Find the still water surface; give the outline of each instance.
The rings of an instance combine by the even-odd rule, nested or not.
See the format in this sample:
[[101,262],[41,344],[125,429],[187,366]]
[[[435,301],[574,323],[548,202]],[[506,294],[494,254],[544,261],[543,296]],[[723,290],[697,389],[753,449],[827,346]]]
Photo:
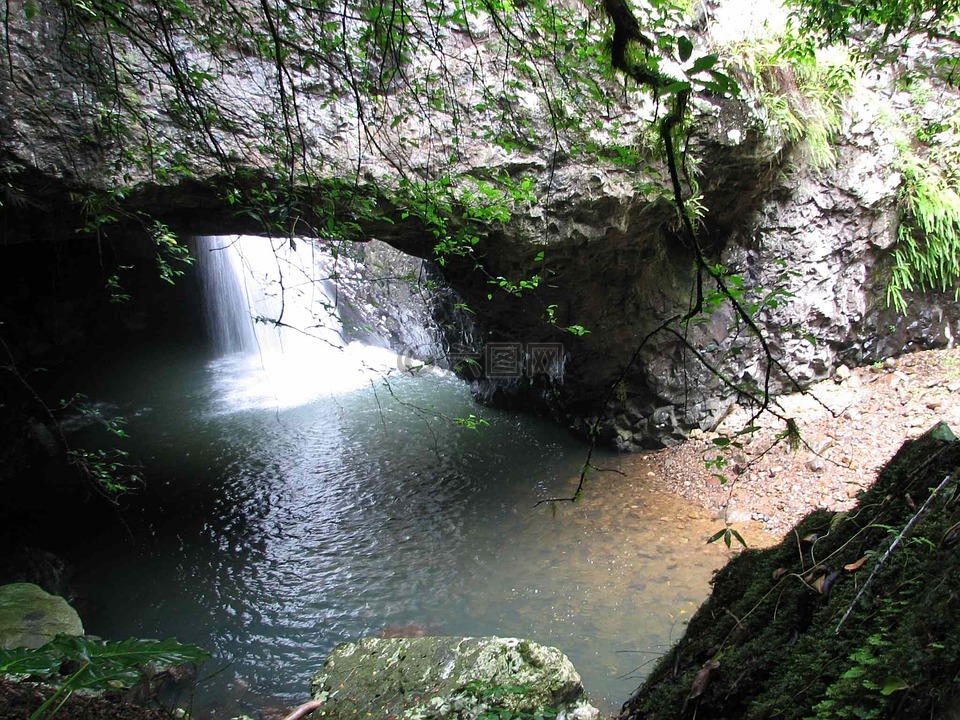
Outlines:
[[[572,494],[587,449],[554,425],[534,418],[476,407],[465,384],[448,377],[381,377],[379,373],[334,394],[320,393],[297,404],[272,398],[256,368],[231,357],[209,362],[190,350],[102,360],[81,388],[105,410],[128,417],[126,449],[143,464],[148,485],[134,498],[127,531],[92,532],[73,557],[85,602],[83,615],[88,632],[111,638],[172,636],[208,647],[224,670],[200,688],[197,709],[219,717],[294,704],[306,698],[309,678],[335,644],[369,635],[409,633],[521,636],[564,649],[579,670],[595,704],[612,713],[641,680],[648,666],[682,631],[686,619],[707,594],[710,574],[725,558],[723,549],[702,542],[718,525],[675,499],[646,489],[643,463],[601,455],[600,465],[627,471],[594,473],[582,503],[533,506],[543,497]],[[490,424],[473,431],[437,416],[462,417],[480,414]]]

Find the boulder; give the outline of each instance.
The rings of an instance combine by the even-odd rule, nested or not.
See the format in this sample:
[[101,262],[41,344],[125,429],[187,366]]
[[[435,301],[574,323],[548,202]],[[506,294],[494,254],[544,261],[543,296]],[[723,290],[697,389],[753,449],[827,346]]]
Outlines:
[[570,661],[560,650],[521,639],[489,637],[470,638],[450,637],[420,637],[416,638],[369,638],[341,645],[334,649],[320,672],[313,677],[311,687],[314,698],[324,702],[318,714],[329,717],[474,718],[485,712],[505,710],[517,716],[555,714],[561,719],[594,720],[600,713],[589,704],[579,675]]
[[81,621],[76,611],[61,597],[49,594],[38,586],[30,583],[16,583],[0,586],[0,648],[9,649],[20,647],[37,648],[52,640],[57,634],[62,634],[78,636],[84,633]]

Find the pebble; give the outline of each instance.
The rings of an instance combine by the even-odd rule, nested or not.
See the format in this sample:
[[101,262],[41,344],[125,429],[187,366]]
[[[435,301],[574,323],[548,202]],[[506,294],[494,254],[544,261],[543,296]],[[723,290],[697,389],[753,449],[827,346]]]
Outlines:
[[[836,373],[815,388],[843,416],[830,418],[820,407],[797,401],[795,415],[804,440],[816,448],[834,438],[831,461],[806,452],[791,452],[784,441],[767,451],[781,424],[761,420],[763,430],[750,437],[752,443],[746,453],[751,465],[736,483],[719,488],[716,478],[711,483],[702,463],[714,434],[706,433],[702,439],[649,456],[666,486],[712,512],[729,499],[750,511],[744,516],[731,504],[728,519],[742,518],[756,523],[751,532],[783,536],[816,503],[834,510],[849,510],[855,505],[857,495],[870,485],[876,472],[908,437],[923,433],[940,417],[960,432],[960,403],[951,398],[960,391],[960,374],[945,372],[944,356],[960,368],[960,349],[918,353],[901,362],[892,359],[874,369],[853,370],[838,384]],[[742,420],[730,416],[725,426],[736,429]],[[641,477],[652,465],[645,465],[636,472]],[[863,389],[855,393],[850,388],[863,382]],[[731,466],[727,476],[734,478]]]
[[812,457],[806,464],[807,468],[813,472],[820,473],[825,469],[825,463],[823,459],[819,457]]

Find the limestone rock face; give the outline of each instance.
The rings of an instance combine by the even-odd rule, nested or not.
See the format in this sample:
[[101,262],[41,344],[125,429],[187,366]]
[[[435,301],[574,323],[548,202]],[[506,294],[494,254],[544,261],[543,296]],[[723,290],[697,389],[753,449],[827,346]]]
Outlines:
[[[960,331],[960,309],[950,293],[915,296],[905,317],[888,309],[883,292],[899,224],[897,146],[903,139],[902,115],[918,112],[933,123],[949,127],[948,87],[935,88],[939,99],[918,110],[897,83],[897,71],[861,79],[848,103],[832,167],[813,170],[796,143],[788,142],[747,86],[740,99],[693,97],[686,155],[696,159],[702,242],[707,256],[740,275],[749,303],[777,290],[782,301],[758,310],[755,323],[765,332],[774,365],[726,307],[681,331],[652,333],[667,319],[684,316],[697,290],[692,255],[681,244],[663,163],[649,152],[633,165],[605,160],[612,152],[649,145],[654,104],[640,93],[617,88],[599,126],[588,134],[596,156],[575,156],[563,148],[583,144],[575,135],[559,143],[550,127],[555,107],[525,90],[511,104],[510,120],[473,108],[489,106],[484,90],[493,83],[498,93],[517,80],[490,18],[470,18],[471,26],[443,37],[441,54],[422,46],[412,53],[405,86],[434,85],[441,66],[457,90],[449,107],[410,111],[393,85],[362,98],[313,63],[290,64],[278,79],[274,55],[259,55],[243,44],[204,49],[188,33],[119,50],[136,86],[129,89],[137,120],[111,115],[115,97],[99,97],[93,52],[61,40],[76,34],[58,2],[37,0],[31,13],[10,13],[0,65],[0,218],[7,242],[73,237],[88,208],[75,198],[124,186],[123,215],[156,217],[181,234],[223,234],[264,231],[252,213],[237,212],[232,195],[282,185],[270,148],[277,145],[286,93],[296,93],[304,138],[301,162],[319,181],[297,191],[325,208],[325,182],[346,182],[375,198],[372,212],[354,218],[363,239],[378,239],[417,257],[431,258],[436,239],[424,222],[377,193],[398,183],[398,168],[426,179],[448,160],[441,172],[476,178],[507,176],[530,180],[533,199],[487,228],[469,257],[451,257],[439,271],[475,317],[478,331],[469,344],[477,397],[504,407],[534,409],[586,434],[597,424],[603,442],[628,451],[678,442],[691,430],[712,428],[736,399],[739,386],[755,385],[775,393],[823,379],[839,364],[857,365],[909,350],[950,344]],[[706,50],[743,39],[730,33],[776,25],[754,2],[725,10],[704,3],[699,44]],[[203,132],[186,122],[186,109],[169,103],[182,95],[149,57],[152,48],[171,46],[204,93],[189,104],[204,120]],[[385,324],[401,344],[420,347],[445,344],[403,332],[409,321],[379,313],[357,324]],[[491,372],[490,347],[505,347],[515,360],[507,372]],[[513,148],[496,143],[516,120],[522,121],[523,142]],[[537,275],[536,290],[517,296],[503,287]],[[936,53],[917,49],[902,61],[932,67]],[[165,20],[144,11],[144,36],[163,31]],[[292,212],[288,230],[298,235],[300,215],[278,201],[271,210]],[[563,108],[565,114],[588,117],[591,109],[582,103]],[[249,3],[249,22],[255,24],[258,3]],[[463,111],[469,130],[453,122]],[[106,130],[124,123],[121,138]],[[323,31],[307,25],[301,35]]]
[[338,646],[312,681],[313,697],[325,701],[319,713],[331,717],[473,718],[488,709],[503,709],[518,713],[558,712],[559,719],[596,720],[599,711],[589,705],[579,676],[569,659],[557,649],[521,639],[495,638],[420,637],[416,638],[370,638]]
[[37,586],[29,583],[15,583],[0,586],[0,647],[7,649],[20,647],[37,648],[52,640],[59,634],[79,636],[84,633],[81,621],[77,613],[63,598],[49,594]]

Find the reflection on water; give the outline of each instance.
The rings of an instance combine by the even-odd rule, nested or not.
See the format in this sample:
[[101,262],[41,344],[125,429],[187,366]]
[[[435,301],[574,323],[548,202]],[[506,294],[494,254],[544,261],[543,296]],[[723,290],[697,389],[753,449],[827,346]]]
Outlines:
[[[611,712],[641,680],[649,662],[663,652],[707,593],[710,574],[724,559],[723,549],[702,542],[717,527],[674,498],[649,492],[633,460],[628,474],[593,473],[582,502],[533,507],[539,498],[572,493],[586,450],[556,427],[532,418],[476,408],[463,384],[441,377],[378,379],[357,390],[290,407],[242,403],[225,413],[229,365],[158,356],[102,368],[83,388],[92,399],[114,405],[129,418],[130,452],[144,463],[149,485],[133,502],[129,521],[135,542],[125,534],[90,536],[75,557],[87,631],[108,637],[174,637],[210,648],[228,667],[203,687],[197,705],[215,708],[218,717],[297,703],[306,696],[309,678],[335,644],[367,635],[416,631],[440,634],[522,636],[562,648],[576,664],[596,704]],[[473,431],[443,419],[480,413],[491,425]],[[600,463],[616,469],[619,459],[607,455]]]

